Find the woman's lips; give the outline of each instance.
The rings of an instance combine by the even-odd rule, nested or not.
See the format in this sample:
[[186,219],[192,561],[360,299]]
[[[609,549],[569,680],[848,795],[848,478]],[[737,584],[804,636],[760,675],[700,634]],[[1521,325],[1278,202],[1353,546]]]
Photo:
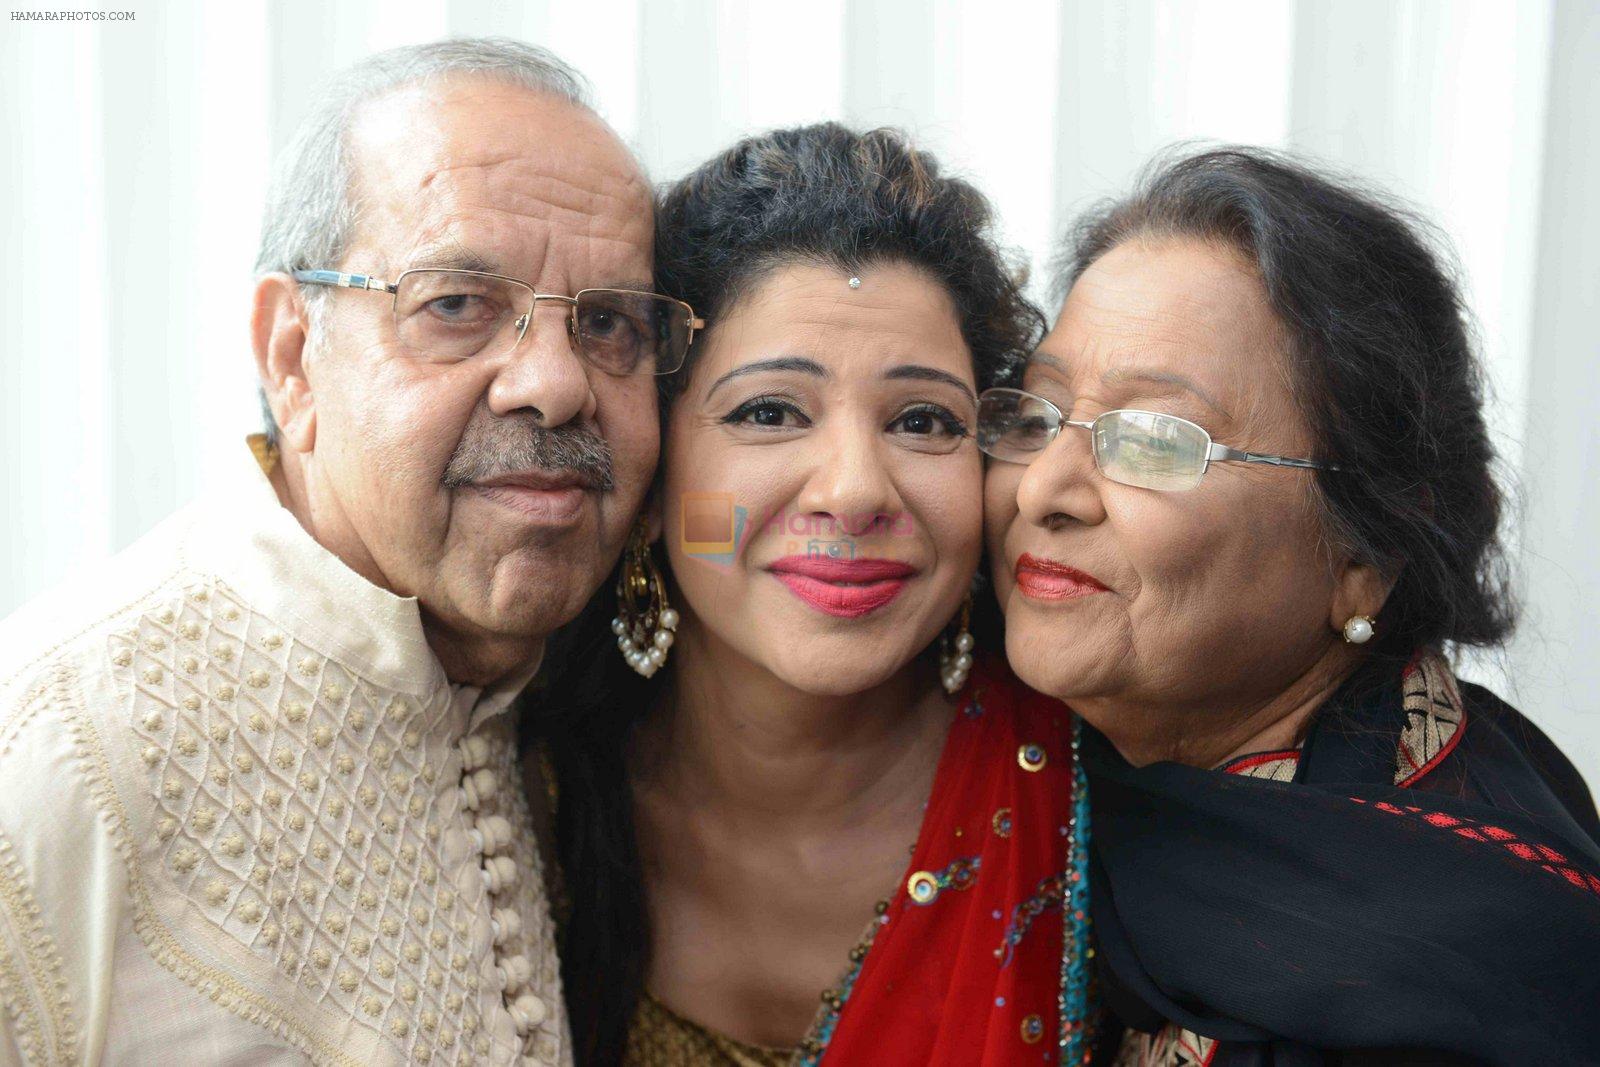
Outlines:
[[840,560],[793,555],[778,559],[766,568],[795,595],[812,607],[827,614],[844,618],[860,617],[885,606],[898,596],[916,569],[907,564],[886,559]]
[[1016,561],[1014,569],[1016,586],[1027,597],[1042,600],[1066,600],[1109,591],[1108,587],[1089,574],[1067,565],[1051,560],[1038,558],[1024,551]]

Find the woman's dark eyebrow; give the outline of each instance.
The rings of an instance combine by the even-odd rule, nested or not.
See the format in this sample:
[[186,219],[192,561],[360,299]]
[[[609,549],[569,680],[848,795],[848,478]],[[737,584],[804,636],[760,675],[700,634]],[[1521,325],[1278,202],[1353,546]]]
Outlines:
[[[1188,377],[1171,371],[1142,368],[1111,367],[1101,376],[1102,384],[1112,385],[1133,382],[1146,382],[1175,387],[1193,395],[1218,414],[1231,421],[1233,417],[1215,398]],[[1036,351],[1029,358],[1029,363],[1042,365],[1063,374],[1070,373],[1066,364],[1060,359],[1045,352]]]
[[793,371],[809,374],[826,379],[830,376],[825,367],[815,361],[804,357],[787,356],[755,361],[738,366],[724,374],[711,385],[706,394],[708,399],[725,383],[740,376],[765,371]]
[[1232,416],[1216,399],[1186,376],[1170,371],[1141,368],[1130,368],[1112,367],[1103,374],[1101,379],[1104,384],[1120,384],[1132,382],[1146,382],[1178,388],[1193,395],[1222,417],[1232,422]]
[[885,371],[884,378],[888,380],[916,380],[945,382],[956,386],[975,403],[976,397],[971,388],[957,377],[944,371],[921,365],[900,365]]

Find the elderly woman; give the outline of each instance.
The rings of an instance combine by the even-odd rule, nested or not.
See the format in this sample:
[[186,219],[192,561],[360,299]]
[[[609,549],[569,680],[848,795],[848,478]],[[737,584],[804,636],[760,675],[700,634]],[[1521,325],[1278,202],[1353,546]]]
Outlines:
[[1382,204],[1264,151],[1228,150],[1194,155],[1156,168],[1133,196],[1086,220],[1066,258],[1067,295],[1058,321],[1026,368],[1021,390],[989,389],[980,400],[979,445],[990,456],[985,513],[1010,662],[1024,682],[1068,702],[1081,717],[1093,815],[1092,916],[1103,999],[1125,1029],[1119,1064],[1565,1063],[1600,1062],[1600,856],[1594,802],[1573,767],[1531,723],[1486,690],[1454,678],[1445,650],[1500,643],[1514,620],[1499,561],[1500,509],[1475,362],[1458,290],[1413,225]]
[[686,364],[663,379],[663,457],[652,506],[625,558],[616,595],[546,658],[556,666],[539,707],[552,765],[558,866],[566,878],[562,971],[581,1063],[668,1067],[767,1064],[1032,1065],[1081,1039],[1087,975],[1062,969],[1062,873],[1088,870],[1078,842],[1069,713],[1060,703],[1027,691],[997,662],[974,662],[968,624],[983,545],[983,459],[974,440],[978,392],[1012,376],[1044,330],[992,240],[986,201],[895,134],[821,124],[747,139],[668,188],[659,215],[658,284],[706,315]]

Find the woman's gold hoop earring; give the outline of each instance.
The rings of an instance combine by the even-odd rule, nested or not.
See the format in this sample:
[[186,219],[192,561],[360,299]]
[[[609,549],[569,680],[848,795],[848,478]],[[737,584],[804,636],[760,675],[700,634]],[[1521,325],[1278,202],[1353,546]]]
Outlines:
[[679,613],[668,605],[663,578],[650,552],[645,519],[641,518],[630,537],[617,587],[618,615],[612,620],[611,629],[617,637],[618,646],[629,666],[648,679],[666,663],[668,652],[674,642]]
[[969,630],[972,599],[970,593],[963,603],[954,637],[947,634],[941,639],[940,663],[942,685],[948,694],[958,693],[965,684],[973,663],[974,640]]
[[1346,643],[1357,644],[1363,644],[1367,642],[1375,635],[1375,620],[1369,616],[1361,615],[1354,615],[1348,619],[1343,628],[1343,638]]

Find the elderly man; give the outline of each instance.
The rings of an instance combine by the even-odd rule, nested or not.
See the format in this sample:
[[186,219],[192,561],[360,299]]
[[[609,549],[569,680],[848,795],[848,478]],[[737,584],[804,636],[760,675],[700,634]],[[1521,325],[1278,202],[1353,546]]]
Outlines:
[[549,915],[507,707],[538,667],[546,636],[577,612],[608,574],[626,539],[657,460],[655,379],[681,361],[696,324],[688,306],[652,294],[650,189],[629,153],[585,104],[581,79],[544,51],[510,42],[462,40],[396,50],[364,62],[331,88],[293,145],[268,207],[251,330],[270,431],[239,445],[238,484],[177,514],[105,567],[0,623],[0,1063],[570,1063]]

